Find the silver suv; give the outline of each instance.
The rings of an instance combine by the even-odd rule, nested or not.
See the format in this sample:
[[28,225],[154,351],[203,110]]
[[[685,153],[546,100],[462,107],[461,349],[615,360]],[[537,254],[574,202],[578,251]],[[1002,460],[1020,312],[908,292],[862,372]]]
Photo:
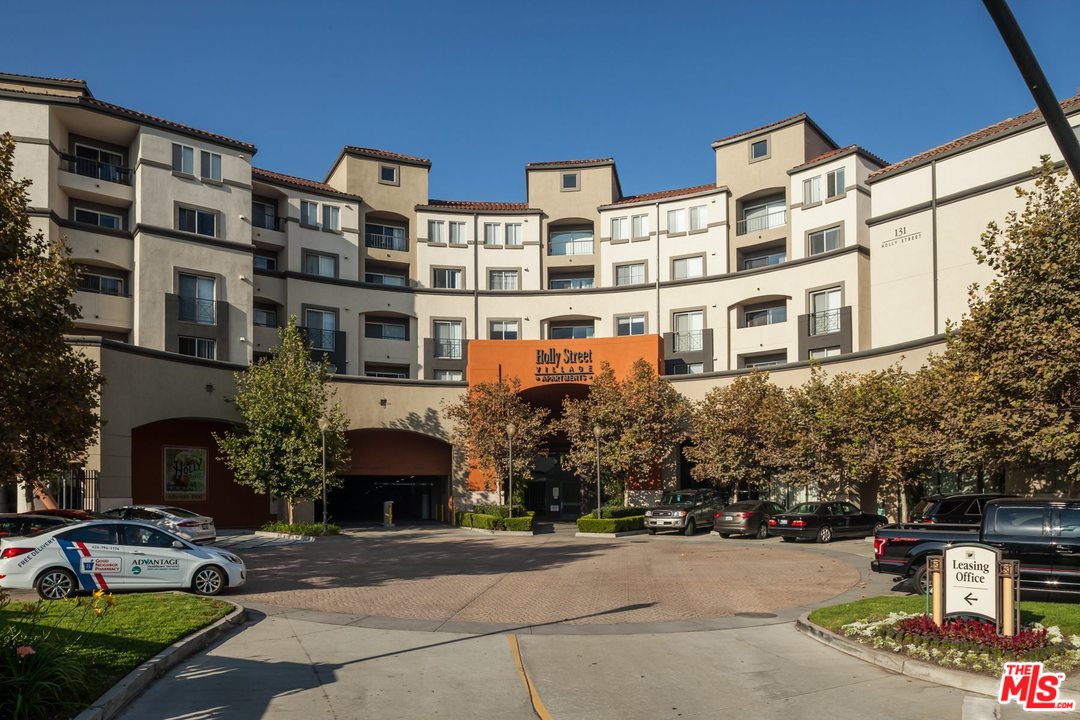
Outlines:
[[716,491],[707,489],[690,489],[664,492],[660,504],[649,508],[645,514],[645,526],[650,536],[660,530],[672,530],[679,531],[688,536],[693,535],[698,528],[712,527],[714,520],[714,512],[721,507],[720,497]]

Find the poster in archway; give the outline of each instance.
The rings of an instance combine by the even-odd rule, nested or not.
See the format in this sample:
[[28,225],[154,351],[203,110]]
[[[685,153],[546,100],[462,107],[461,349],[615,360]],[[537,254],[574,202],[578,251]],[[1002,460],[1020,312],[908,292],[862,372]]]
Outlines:
[[164,500],[169,501],[205,501],[207,494],[208,449],[192,447],[164,447],[164,465],[163,469],[164,483]]

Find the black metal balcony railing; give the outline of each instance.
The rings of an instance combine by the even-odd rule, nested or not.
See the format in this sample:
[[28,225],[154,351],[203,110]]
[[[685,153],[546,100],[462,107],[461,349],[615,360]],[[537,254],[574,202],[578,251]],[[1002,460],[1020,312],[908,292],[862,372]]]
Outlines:
[[214,300],[189,297],[179,296],[179,321],[192,322],[200,324],[215,325],[215,304]]
[[696,331],[678,332],[674,333],[674,352],[691,352],[703,350],[703,331],[698,330]]
[[812,336],[822,335],[839,332],[841,328],[841,309],[833,309],[829,310],[810,314],[809,333]]
[[123,167],[85,158],[68,155],[61,155],[61,169],[79,175],[124,185],[131,185],[131,170]]
[[464,356],[462,351],[463,345],[462,340],[458,339],[447,339],[435,338],[435,357],[439,359],[451,359],[460,360]]
[[326,329],[307,327],[303,329],[312,350],[317,350],[329,352],[336,352],[336,335],[337,331],[330,329]]
[[737,221],[737,235],[742,235],[751,232],[758,232],[785,225],[786,223],[786,208],[764,214],[756,215],[742,219]]
[[408,250],[408,241],[406,237],[379,233],[368,231],[365,235],[365,243],[367,247],[372,248],[404,252]]
[[282,232],[286,229],[287,217],[264,215],[254,215],[252,223],[254,227]]

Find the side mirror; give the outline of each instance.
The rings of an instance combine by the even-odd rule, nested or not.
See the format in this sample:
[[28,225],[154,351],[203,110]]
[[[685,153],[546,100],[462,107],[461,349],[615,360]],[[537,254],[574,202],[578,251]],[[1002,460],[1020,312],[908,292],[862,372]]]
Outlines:
[[186,546],[178,540],[172,540],[171,547],[175,549],[185,549]]

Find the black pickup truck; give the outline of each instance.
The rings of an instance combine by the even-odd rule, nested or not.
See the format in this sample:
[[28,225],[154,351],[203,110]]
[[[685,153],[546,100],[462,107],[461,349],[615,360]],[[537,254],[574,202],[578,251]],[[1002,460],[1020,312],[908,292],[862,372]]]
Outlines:
[[979,542],[1002,549],[1004,558],[1020,560],[1021,588],[1026,594],[1033,592],[1065,593],[1080,602],[1080,499],[1009,498],[993,500],[986,504],[981,527],[974,528],[962,526],[898,524],[884,527],[875,532],[873,571],[912,579],[913,587],[925,592],[927,555],[940,553],[945,546],[958,542]]

